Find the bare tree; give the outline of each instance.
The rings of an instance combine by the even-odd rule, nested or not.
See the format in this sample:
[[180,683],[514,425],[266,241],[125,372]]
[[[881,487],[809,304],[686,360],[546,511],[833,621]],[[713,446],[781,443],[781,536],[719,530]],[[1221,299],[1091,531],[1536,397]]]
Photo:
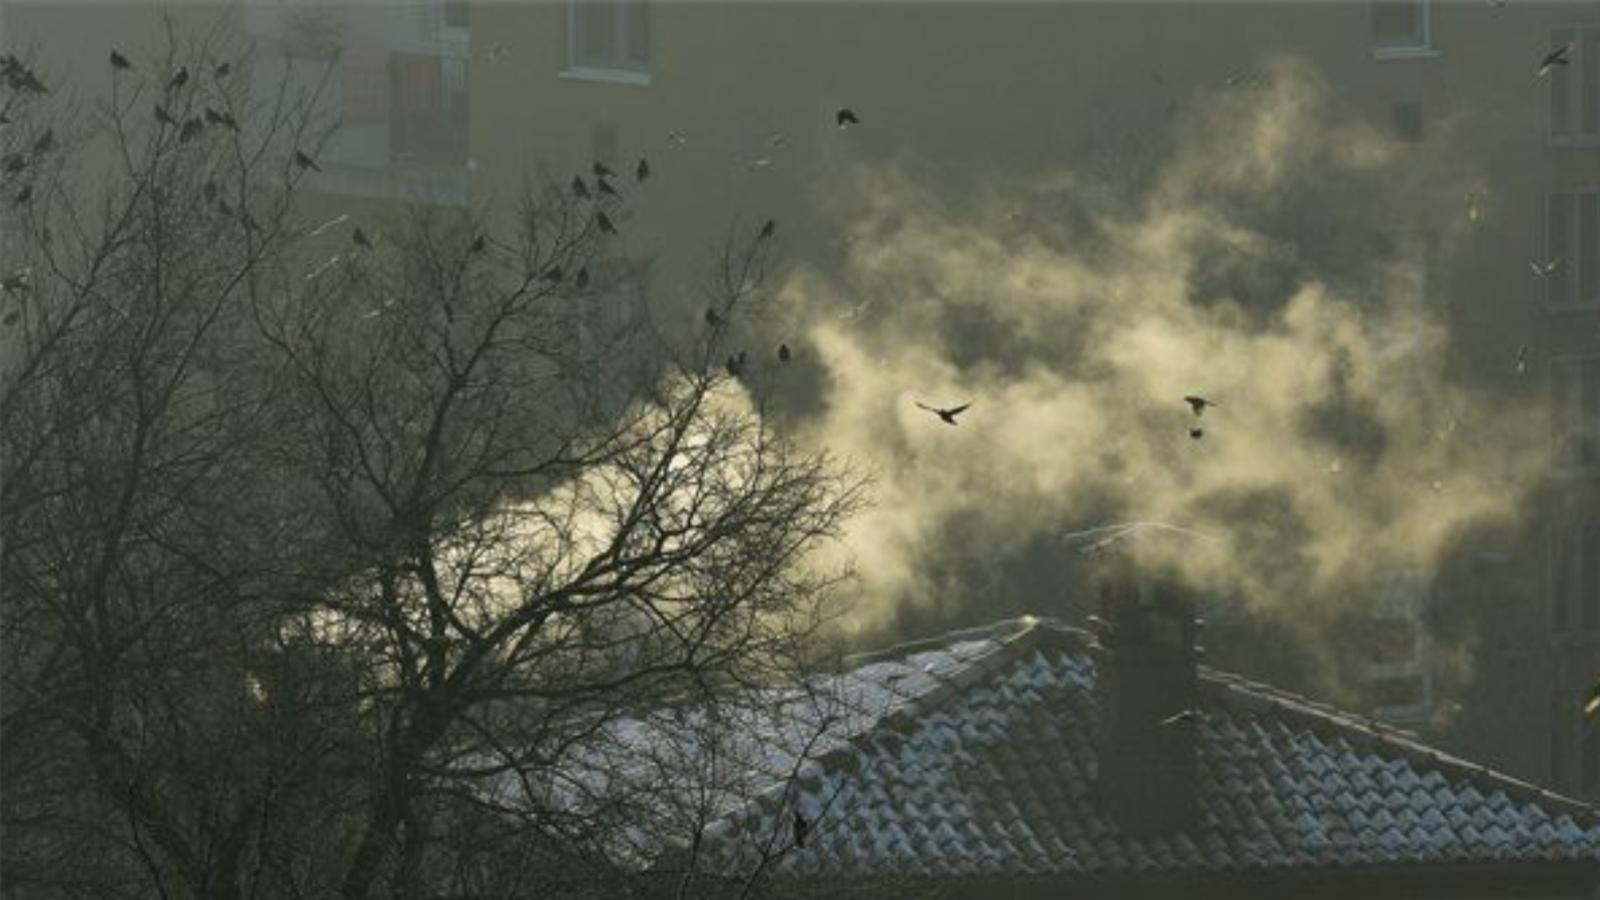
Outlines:
[[[6,369],[0,387],[0,552],[5,890],[30,896],[277,897],[435,896],[539,884],[550,894],[613,895],[645,862],[617,849],[644,801],[622,778],[590,787],[583,803],[559,787],[608,729],[689,695],[707,704],[796,677],[838,574],[809,568],[807,555],[861,503],[863,486],[826,457],[799,450],[763,418],[758,381],[722,365],[735,329],[760,294],[763,245],[755,235],[731,247],[714,279],[706,330],[676,348],[641,326],[606,329],[594,310],[638,269],[610,249],[611,200],[579,201],[552,187],[531,191],[510,221],[423,208],[391,232],[364,221],[310,227],[294,203],[321,144],[313,99],[247,99],[208,65],[216,48],[174,46],[163,70],[191,76],[148,80],[119,68],[111,101],[77,126],[19,75],[6,90],[5,192],[21,225],[4,303]],[[85,166],[111,159],[103,181]]]

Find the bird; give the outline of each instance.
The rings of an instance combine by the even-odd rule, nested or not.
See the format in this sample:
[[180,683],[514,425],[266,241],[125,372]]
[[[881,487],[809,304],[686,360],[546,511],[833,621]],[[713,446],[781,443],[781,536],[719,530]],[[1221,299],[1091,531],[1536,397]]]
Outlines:
[[601,162],[597,161],[592,164],[592,172],[597,178],[614,177],[614,172]]
[[20,153],[10,153],[5,156],[0,164],[6,174],[16,174],[26,169],[28,162],[26,157]]
[[1597,676],[1596,683],[1590,688],[1585,696],[1585,701],[1582,708],[1583,714],[1586,721],[1593,719],[1597,712],[1600,712],[1600,676]]
[[796,810],[793,819],[793,825],[794,843],[797,848],[804,849],[809,830],[809,825],[803,816]]
[[613,235],[617,234],[617,230],[614,225],[604,211],[596,212],[596,222],[601,232]]
[[1558,257],[1543,262],[1535,261],[1530,261],[1529,266],[1536,277],[1544,278],[1550,275],[1560,266],[1562,259]]
[[581,199],[588,199],[590,196],[590,192],[580,176],[574,176],[571,186],[574,194]]
[[589,282],[589,274],[587,268],[584,267],[579,270],[575,280],[576,286],[580,291],[586,289]]
[[27,278],[24,273],[19,271],[6,276],[0,279],[0,290],[6,293],[10,293],[18,291],[26,287]]
[[790,362],[792,355],[791,351],[787,343],[781,343],[778,348],[777,353],[780,362]]
[[553,265],[545,270],[543,277],[546,281],[557,283],[561,281],[563,273],[561,267]]
[[747,359],[747,355],[745,351],[741,351],[736,355],[729,355],[726,361],[725,366],[728,375],[735,378],[739,377],[744,373]]
[[1195,416],[1202,416],[1205,408],[1210,407],[1215,407],[1221,405],[1203,397],[1195,395],[1186,395],[1183,399],[1191,408]]
[[758,237],[760,239],[767,239],[774,236],[776,224],[774,219],[768,219],[761,228]]
[[203,123],[199,117],[193,117],[183,123],[179,133],[179,139],[180,143],[187,143],[199,134],[203,128]]
[[669,143],[675,146],[682,146],[687,143],[687,137],[678,131],[669,129],[667,133],[667,139]]
[[168,90],[174,90],[183,87],[188,81],[189,77],[189,73],[186,66],[180,66],[173,75],[168,84]]
[[597,189],[601,194],[614,197],[618,196],[617,192],[602,176],[596,179]]
[[18,206],[28,205],[31,201],[33,196],[33,190],[32,185],[24,185],[18,192],[14,199],[14,204]]
[[239,129],[236,121],[230,113],[222,112],[216,110],[208,106],[204,110],[204,117],[207,123],[213,125],[221,125],[235,131]]
[[1552,50],[1542,58],[1535,77],[1544,77],[1555,65],[1570,65],[1567,55],[1572,48],[1572,44],[1568,43]]
[[956,417],[971,406],[970,402],[952,408],[939,408],[926,405],[919,401],[914,401],[919,408],[933,413],[948,425],[954,426],[958,424]]
[[132,69],[132,65],[130,61],[119,52],[114,49],[110,51],[110,63],[114,70],[127,70]]
[[859,119],[855,112],[848,108],[840,108],[835,112],[836,123],[839,128],[843,129],[851,125],[859,124]]
[[369,238],[360,227],[355,227],[351,236],[354,243],[360,248],[370,250],[373,246]]
[[214,74],[216,78],[226,78],[231,72],[231,63],[225,61],[214,66]]
[[294,161],[301,169],[310,169],[314,171],[321,172],[320,168],[312,158],[299,149],[295,149],[293,156]]
[[707,308],[705,312],[704,318],[707,324],[712,326],[716,326],[721,323],[721,318],[714,308]]
[[49,152],[55,147],[55,140],[53,129],[46,128],[36,139],[32,147],[32,151],[35,156],[39,156]]
[[477,254],[483,252],[486,248],[487,244],[485,236],[480,234],[476,236],[469,246],[468,251],[469,254]]
[[161,105],[157,104],[154,108],[154,115],[157,121],[163,124],[170,125],[177,124],[172,117]]
[[649,178],[651,170],[647,161],[645,158],[640,158],[636,167],[636,180],[641,183]]
[[1516,371],[1518,375],[1525,374],[1527,367],[1528,356],[1530,349],[1526,343],[1519,346],[1516,356]]
[[1199,715],[1198,711],[1192,708],[1183,710],[1162,720],[1160,724],[1166,726],[1194,721]]
[[1204,436],[1204,431],[1202,427],[1198,426],[1193,426],[1188,429],[1188,434],[1191,439],[1198,440],[1202,439]]

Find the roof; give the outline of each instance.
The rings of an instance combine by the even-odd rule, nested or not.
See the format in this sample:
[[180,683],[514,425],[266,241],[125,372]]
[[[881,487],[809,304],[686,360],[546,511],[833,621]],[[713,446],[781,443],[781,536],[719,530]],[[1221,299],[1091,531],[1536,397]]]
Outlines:
[[[788,739],[764,731],[767,777],[779,782],[707,829],[708,857],[744,866],[765,847],[777,873],[845,877],[1088,877],[1226,873],[1292,873],[1344,868],[1544,862],[1600,863],[1600,815],[1594,808],[1430,748],[1409,734],[1203,666],[1200,672],[1198,822],[1189,831],[1140,837],[1121,831],[1095,791],[1097,756],[1087,725],[1094,715],[1096,671],[1091,634],[1053,621],[1025,617],[853,659],[853,668],[826,681],[843,714],[828,716],[803,753],[793,711],[778,702],[767,709],[771,723],[789,722]],[[794,809],[813,824],[805,849],[787,847]]]

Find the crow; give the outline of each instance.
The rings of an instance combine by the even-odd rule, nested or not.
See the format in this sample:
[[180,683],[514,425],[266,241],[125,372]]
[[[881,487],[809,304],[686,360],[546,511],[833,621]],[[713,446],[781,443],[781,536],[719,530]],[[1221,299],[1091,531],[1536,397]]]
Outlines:
[[922,409],[934,413],[944,422],[952,426],[957,425],[956,417],[971,406],[970,402],[951,408],[939,408],[926,405],[919,401],[915,401],[916,405]]
[[231,72],[231,63],[227,62],[218,63],[214,68],[214,74],[216,78],[226,78]]
[[647,161],[644,157],[639,159],[636,169],[636,180],[641,183],[649,178],[651,170]]
[[476,236],[468,248],[468,254],[477,254],[483,252],[487,246],[486,238],[481,234]]
[[705,312],[704,317],[707,324],[714,327],[720,324],[721,318],[714,308],[708,307]]
[[580,176],[574,176],[571,186],[574,194],[581,199],[588,199],[591,194]]
[[114,48],[110,53],[110,63],[114,70],[127,70],[132,69],[132,65],[130,61]]
[[599,228],[602,233],[613,235],[618,234],[617,230],[605,212],[601,211],[596,213],[596,221]]
[[769,219],[763,225],[758,235],[759,239],[767,239],[773,237],[776,225],[775,220]]
[[1566,57],[1573,45],[1569,43],[1552,50],[1542,58],[1536,73],[1536,77],[1544,77],[1555,65],[1569,65],[1571,61]]
[[592,164],[592,172],[598,178],[613,177],[615,173],[602,163],[597,161]]
[[596,179],[598,190],[600,194],[615,197],[619,195],[612,187],[602,176]]
[[725,368],[729,376],[736,378],[742,376],[745,371],[747,356],[746,351],[741,351],[736,355],[729,355],[725,364]]
[[841,108],[836,111],[836,123],[839,128],[843,129],[851,125],[859,124],[859,119],[854,111],[848,108]]
[[179,133],[179,139],[180,143],[187,143],[195,137],[199,135],[203,128],[203,123],[199,117],[193,117],[183,123]]
[[1557,257],[1544,262],[1534,261],[1530,261],[1529,266],[1536,277],[1544,278],[1553,273],[1560,265],[1562,261],[1561,258]]
[[809,831],[809,825],[803,816],[796,810],[793,820],[793,830],[795,846],[800,849],[804,849]]
[[1195,440],[1201,440],[1204,436],[1204,429],[1198,426],[1193,426],[1188,429],[1188,435]]
[[360,227],[356,227],[353,231],[351,236],[354,243],[362,249],[371,250],[373,246],[370,240]]
[[220,112],[208,106],[204,110],[204,116],[207,123],[213,125],[221,125],[235,131],[239,129],[236,121],[230,113]]
[[1203,397],[1195,395],[1186,395],[1183,399],[1191,408],[1195,416],[1201,416],[1205,408],[1218,406],[1220,405]]
[[312,158],[299,149],[295,149],[293,158],[296,165],[303,169],[310,169],[314,171],[321,172],[320,168]]
[[154,115],[157,121],[166,125],[172,125],[177,124],[172,117],[160,104],[154,106]]
[[780,362],[789,362],[792,356],[791,351],[787,344],[784,343],[779,345],[777,353]]
[[189,73],[186,66],[180,66],[173,75],[168,84],[168,90],[174,90],[183,87],[188,81],[189,77]]

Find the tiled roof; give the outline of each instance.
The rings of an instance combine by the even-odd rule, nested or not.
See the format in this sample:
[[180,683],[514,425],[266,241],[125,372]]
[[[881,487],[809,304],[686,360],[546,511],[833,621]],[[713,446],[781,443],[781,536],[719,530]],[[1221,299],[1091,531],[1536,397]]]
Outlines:
[[[712,825],[705,840],[711,858],[742,865],[788,830],[794,808],[813,823],[807,846],[776,854],[775,870],[793,875],[942,877],[1119,876],[1147,873],[1286,872],[1342,867],[1537,861],[1600,862],[1600,818],[1595,809],[1429,748],[1409,735],[1243,679],[1202,668],[1198,747],[1198,821],[1184,832],[1137,836],[1122,831],[1096,792],[1094,639],[1084,631],[1029,617],[857,659],[858,666],[828,683],[844,712],[797,765],[804,728],[766,741],[766,764],[745,769],[782,782]],[[778,703],[767,712],[770,722],[794,720]]]

